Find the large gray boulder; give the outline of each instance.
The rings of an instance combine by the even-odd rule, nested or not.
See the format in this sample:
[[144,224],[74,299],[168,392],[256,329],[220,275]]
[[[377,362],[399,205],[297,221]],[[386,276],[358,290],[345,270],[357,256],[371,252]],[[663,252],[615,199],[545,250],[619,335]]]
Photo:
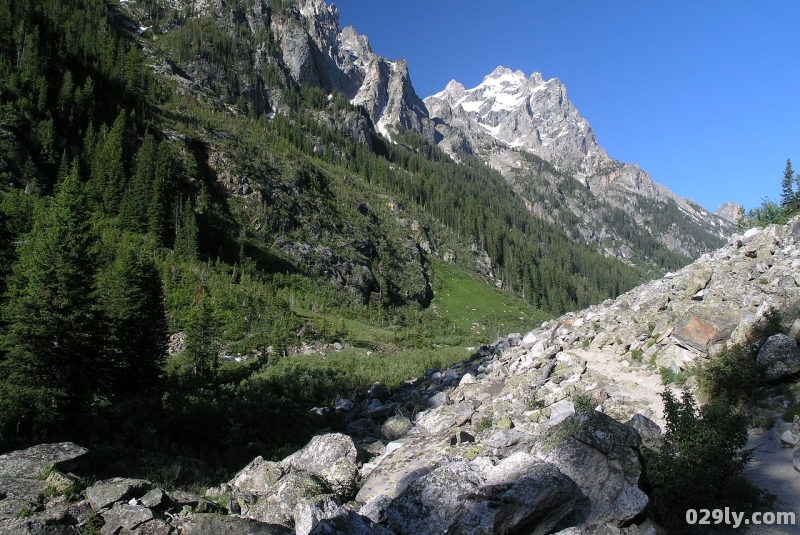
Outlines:
[[443,533],[458,533],[466,535],[477,535],[487,533],[508,533],[525,528],[525,532],[534,535],[545,535],[563,518],[571,512],[577,495],[576,486],[553,465],[539,461],[527,454],[521,452],[495,463],[487,458],[480,458],[471,463],[460,460],[447,462],[415,482],[391,503],[387,509],[387,527],[397,533],[421,535],[431,535]]
[[475,412],[473,404],[467,401],[451,405],[444,405],[430,410],[424,413],[417,419],[416,423],[417,427],[422,434],[429,437],[441,434],[448,431],[453,427],[460,426],[468,422]]
[[571,518],[572,524],[585,526],[610,522],[622,525],[638,516],[647,507],[648,497],[638,486],[641,468],[637,452],[642,443],[638,433],[632,428],[618,422],[598,411],[581,411],[548,430],[533,451],[536,456],[555,465],[578,486],[584,498],[578,502]]
[[266,524],[243,518],[216,514],[194,514],[189,517],[183,518],[179,523],[181,535],[217,535],[221,534],[230,535],[289,535],[293,531],[283,526]]
[[228,483],[229,486],[242,493],[248,493],[256,495],[262,495],[268,492],[271,487],[289,471],[286,468],[277,463],[265,460],[259,456],[252,461],[235,475]]
[[794,339],[784,334],[777,334],[768,338],[759,351],[757,358],[758,364],[764,367],[764,374],[768,381],[775,381],[792,374],[800,372],[800,349]]
[[245,513],[247,517],[264,523],[281,525],[289,527],[294,525],[294,509],[300,502],[311,499],[317,496],[331,493],[320,479],[306,472],[299,471],[293,472],[282,478],[270,489],[268,494],[258,497],[257,501]]
[[138,498],[143,496],[153,487],[149,481],[139,479],[113,478],[112,479],[99,481],[86,490],[85,494],[87,499],[93,510],[97,512],[111,507],[114,503],[118,502],[127,501],[131,498]]
[[333,492],[343,499],[349,499],[353,497],[358,489],[359,472],[356,463],[358,459],[358,450],[352,438],[338,432],[316,436],[302,449],[284,459],[281,464],[310,473],[324,480]]
[[87,453],[88,449],[69,442],[50,444],[42,444],[23,450],[11,452],[0,456],[0,478],[10,477],[34,479],[39,477],[49,470],[54,468],[64,472],[72,471],[79,460]]
[[389,452],[389,446],[395,443],[388,444],[386,454],[380,458],[376,468],[371,471],[364,481],[356,497],[356,501],[364,503],[377,496],[384,495],[394,498],[404,491],[412,483],[430,472],[435,468],[447,457],[449,449],[449,438],[434,442],[423,437],[407,442],[398,441],[401,446]]

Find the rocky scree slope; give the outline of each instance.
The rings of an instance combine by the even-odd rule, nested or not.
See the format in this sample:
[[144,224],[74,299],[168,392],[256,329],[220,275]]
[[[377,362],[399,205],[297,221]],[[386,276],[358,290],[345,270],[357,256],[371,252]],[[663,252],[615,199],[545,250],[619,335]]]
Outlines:
[[[593,201],[593,197],[627,213],[642,225],[641,214],[636,211],[636,204],[666,203],[675,207],[667,217],[686,219],[704,237],[695,244],[660,222],[647,229],[667,248],[694,258],[717,246],[712,237],[727,237],[733,229],[729,220],[709,213],[694,203],[678,196],[665,187],[655,183],[648,174],[637,166],[614,161],[599,144],[591,127],[569,100],[565,86],[557,79],[544,80],[538,71],[528,78],[523,72],[499,67],[474,88],[468,89],[453,79],[442,92],[423,99],[436,126],[439,146],[456,158],[459,153],[475,154],[519,185],[520,192],[528,195],[531,211],[545,215],[552,212],[553,206],[543,206],[539,197],[547,194],[548,185],[562,191],[573,189],[563,185],[563,175],[568,175],[577,180],[590,196],[567,193],[563,207],[575,214],[580,222],[594,230],[594,234],[584,236],[600,241],[609,236],[624,244],[624,238],[602,221],[602,212],[609,209]],[[625,251],[618,248],[608,252],[625,258]],[[541,159],[551,165],[548,173],[542,170]],[[658,220],[660,210],[651,208],[652,216]],[[633,250],[642,248],[628,242]]]
[[480,533],[581,534],[603,529],[608,533],[656,534],[656,528],[643,516],[649,497],[638,485],[642,469],[639,452],[662,443],[658,372],[647,361],[678,371],[695,362],[711,359],[724,347],[755,341],[760,328],[779,310],[784,333],[771,336],[761,347],[758,358],[773,382],[800,371],[800,217],[784,225],[752,230],[732,238],[726,246],[683,269],[596,306],[549,321],[524,336],[512,335],[480,350],[460,364],[413,379],[391,392],[377,382],[358,404],[341,398],[332,410],[344,413],[348,432],[319,435],[299,451],[275,463],[257,457],[230,480],[207,490],[204,497],[160,489],[144,479],[114,478],[96,482],[68,501],[79,481],[69,472],[86,450],[71,444],[44,445],[0,457],[0,531],[7,533],[78,533],[90,522],[102,524],[101,533],[206,533],[389,534]]

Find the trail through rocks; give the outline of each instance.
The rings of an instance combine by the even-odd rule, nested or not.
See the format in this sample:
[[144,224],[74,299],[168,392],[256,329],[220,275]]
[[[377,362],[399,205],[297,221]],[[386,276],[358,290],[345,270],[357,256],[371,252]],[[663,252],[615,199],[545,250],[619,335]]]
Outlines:
[[626,362],[618,353],[611,351],[584,349],[573,349],[572,352],[587,362],[587,372],[603,383],[607,393],[627,402],[640,407],[640,412],[663,427],[664,423],[663,414],[663,403],[661,397],[664,388],[659,374],[653,368],[634,366],[623,366],[620,361]]

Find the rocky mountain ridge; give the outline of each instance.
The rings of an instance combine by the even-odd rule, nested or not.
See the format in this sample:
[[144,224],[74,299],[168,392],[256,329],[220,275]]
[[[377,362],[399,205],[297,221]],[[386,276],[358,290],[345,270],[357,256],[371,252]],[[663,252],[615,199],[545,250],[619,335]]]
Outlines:
[[[0,529],[4,533],[79,533],[91,522],[103,533],[153,534],[252,533],[431,535],[445,531],[479,535],[488,527],[496,533],[583,535],[593,533],[654,535],[660,531],[644,514],[650,498],[640,486],[641,452],[662,445],[659,367],[678,372],[737,344],[760,344],[758,359],[768,380],[777,381],[800,370],[800,216],[785,225],[750,230],[678,272],[643,285],[617,298],[545,323],[525,335],[514,334],[482,348],[462,363],[410,380],[392,392],[376,382],[358,404],[342,398],[331,409],[345,416],[348,432],[317,435],[304,448],[276,463],[257,457],[229,481],[208,489],[203,497],[178,491],[165,491],[118,464],[119,477],[96,481],[78,495],[79,479],[72,474],[86,450],[71,444],[44,445],[0,456]],[[762,342],[758,333],[777,316],[780,312],[780,332]],[[776,436],[795,441],[796,428],[779,420]],[[176,459],[165,461],[176,479],[190,463]],[[767,411],[784,409],[784,398],[776,398]]]
[[[610,158],[598,142],[590,126],[569,100],[564,85],[556,79],[544,81],[540,73],[529,77],[500,67],[475,89],[467,89],[453,81],[446,90],[423,101],[415,92],[405,60],[390,60],[373,52],[367,37],[358,34],[353,27],[340,28],[338,7],[323,0],[257,1],[249,9],[234,9],[215,0],[193,3],[193,17],[211,17],[228,36],[237,35],[247,27],[254,39],[225,73],[216,72],[211,62],[193,56],[176,66],[163,59],[157,69],[183,86],[205,88],[226,93],[230,102],[242,98],[255,113],[277,113],[291,117],[290,95],[278,87],[291,82],[341,94],[363,112],[320,113],[319,121],[342,131],[358,142],[372,146],[370,127],[396,142],[401,131],[409,130],[436,144],[457,161],[471,153],[504,174],[527,204],[530,213],[560,227],[607,255],[642,264],[661,272],[719,246],[732,229],[731,224],[652,181],[649,175],[635,165],[622,164]],[[133,27],[144,28],[151,24],[145,12],[129,8]],[[189,9],[183,0],[170,0],[174,10]],[[157,27],[168,36],[176,30],[171,24]]]
[[281,55],[293,79],[300,83],[341,92],[355,105],[364,107],[373,123],[379,131],[388,137],[388,128],[399,126],[420,133],[430,128],[427,111],[422,101],[416,94],[411,83],[407,64],[405,60],[392,61],[376,54],[372,50],[367,37],[357,33],[353,27],[339,28],[339,11],[333,3],[329,5],[323,0],[301,0],[296,3],[296,10],[287,17],[272,17],[271,27],[280,43]]
[[[421,134],[458,160],[460,153],[476,155],[518,185],[518,192],[527,199],[532,213],[553,223],[579,226],[581,238],[602,247],[607,255],[653,262],[652,247],[660,247],[693,258],[721,244],[714,238],[725,238],[734,230],[730,222],[669,191],[636,165],[614,161],[599,144],[591,127],[570,102],[564,85],[558,79],[544,80],[539,72],[529,77],[500,66],[477,87],[469,90],[454,80],[445,90],[422,101],[414,90],[405,60],[391,61],[373,53],[366,36],[359,35],[352,27],[339,29],[338,9],[322,0],[301,0],[293,17],[273,18],[272,29],[280,41],[282,57],[294,81],[341,92],[354,104],[364,108],[377,129],[390,139],[398,127]],[[658,245],[642,246],[642,238],[631,238],[629,230],[607,222],[615,209],[625,213],[654,238]],[[564,194],[566,177],[578,179],[590,195]],[[537,160],[528,161],[531,154],[551,165],[554,173],[542,172]],[[544,199],[555,195],[555,203]],[[566,213],[575,220],[568,224]],[[307,22],[298,24],[298,16]],[[648,226],[648,219],[657,220]]]
[[[482,83],[469,90],[453,79],[442,92],[423,99],[436,126],[439,146],[455,158],[461,153],[475,154],[519,186],[520,194],[527,195],[533,213],[547,214],[559,209],[542,201],[549,187],[564,192],[564,175],[577,180],[590,195],[563,194],[565,208],[577,216],[579,225],[593,229],[594,235],[584,232],[584,238],[601,242],[609,237],[634,250],[639,248],[624,239],[617,230],[598,222],[604,209],[591,201],[596,199],[629,214],[640,224],[642,214],[635,209],[633,198],[644,204],[660,203],[674,206],[679,217],[711,236],[726,237],[734,230],[729,220],[710,213],[694,203],[676,195],[667,188],[654,182],[649,175],[635,164],[625,164],[612,159],[599,144],[591,127],[570,101],[564,84],[555,78],[545,81],[540,72],[533,73],[529,78],[521,71],[514,71],[501,66],[485,77]],[[704,247],[680,240],[675,234],[651,228],[650,233],[669,249],[694,258],[702,253]],[[538,159],[548,162],[554,172],[542,172]],[[626,257],[618,247],[608,251],[611,255]],[[526,153],[538,157],[531,161]],[[657,209],[652,217],[659,218]]]

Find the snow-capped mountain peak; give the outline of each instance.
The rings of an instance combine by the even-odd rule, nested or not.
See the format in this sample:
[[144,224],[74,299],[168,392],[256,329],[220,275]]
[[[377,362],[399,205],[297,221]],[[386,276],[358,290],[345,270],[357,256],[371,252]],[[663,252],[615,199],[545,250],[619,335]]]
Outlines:
[[[557,164],[567,164],[588,175],[609,156],[599,146],[587,121],[581,117],[566,96],[566,89],[558,79],[544,80],[542,74],[537,72],[528,77],[521,70],[515,71],[500,65],[476,87],[468,89],[456,81],[450,82],[445,90],[424,100],[432,117],[446,118],[452,125],[464,127],[479,137],[481,132],[512,147],[529,151]],[[476,138],[472,144],[483,144]]]

